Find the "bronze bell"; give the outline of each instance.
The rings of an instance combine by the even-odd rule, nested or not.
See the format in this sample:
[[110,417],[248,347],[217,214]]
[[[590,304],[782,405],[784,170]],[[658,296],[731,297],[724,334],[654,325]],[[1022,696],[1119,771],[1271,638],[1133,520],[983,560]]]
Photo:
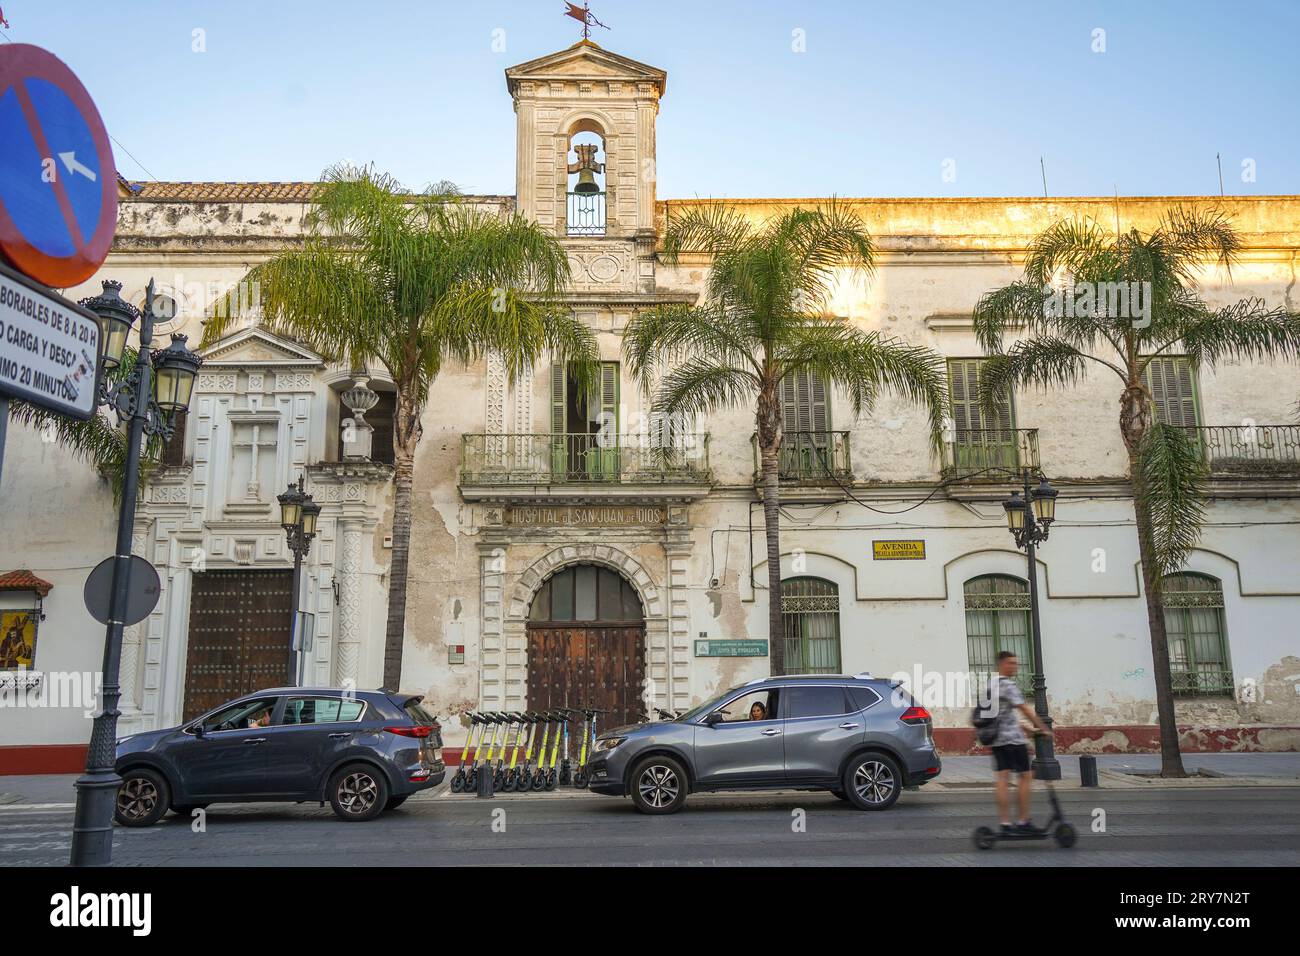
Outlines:
[[591,169],[583,167],[579,173],[578,180],[573,189],[574,193],[579,194],[594,194],[600,191],[594,175]]
[[599,193],[600,188],[593,175],[597,172],[603,172],[604,164],[596,161],[595,157],[598,147],[594,144],[579,144],[574,146],[574,150],[578,158],[577,162],[567,164],[568,173],[578,173],[578,180],[574,187],[573,192],[577,194],[589,195]]

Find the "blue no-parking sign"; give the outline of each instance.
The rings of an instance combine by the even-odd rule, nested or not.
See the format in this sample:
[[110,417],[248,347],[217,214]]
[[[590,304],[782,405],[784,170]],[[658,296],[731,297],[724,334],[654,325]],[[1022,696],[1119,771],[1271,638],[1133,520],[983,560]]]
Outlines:
[[117,174],[109,140],[98,112],[85,88],[65,64],[48,51],[24,43],[0,46],[0,168],[0,251],[22,272],[47,286],[68,287],[89,279],[104,261],[115,232],[117,208]]

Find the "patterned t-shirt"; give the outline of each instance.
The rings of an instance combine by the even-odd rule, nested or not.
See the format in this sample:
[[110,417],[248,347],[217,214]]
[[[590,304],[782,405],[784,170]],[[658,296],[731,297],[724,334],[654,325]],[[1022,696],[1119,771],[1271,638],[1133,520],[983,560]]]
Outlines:
[[1000,675],[996,678],[997,686],[990,686],[990,693],[997,693],[998,707],[998,733],[992,746],[1001,746],[1019,744],[1026,744],[1027,740],[1022,729],[1017,708],[1026,702],[1020,689],[1012,679]]

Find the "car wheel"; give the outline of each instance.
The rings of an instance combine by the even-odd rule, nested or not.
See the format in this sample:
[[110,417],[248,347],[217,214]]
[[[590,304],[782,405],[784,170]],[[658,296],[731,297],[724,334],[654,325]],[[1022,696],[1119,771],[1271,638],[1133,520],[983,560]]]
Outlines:
[[191,817],[194,811],[204,809],[209,805],[205,803],[199,804],[173,805],[170,808],[172,812],[178,816],[187,818]]
[[156,771],[145,768],[137,768],[122,774],[122,782],[118,789],[114,818],[118,824],[129,827],[146,827],[156,824],[167,811],[169,804],[169,787],[164,777]]
[[364,764],[353,764],[340,769],[331,778],[328,789],[331,805],[336,815],[348,822],[362,822],[370,820],[382,813],[389,799],[389,786],[382,772],[374,767]]
[[384,808],[385,812],[397,809],[399,807],[407,800],[409,795],[403,795],[390,797],[385,804]]
[[884,810],[892,806],[897,800],[901,792],[903,783],[899,766],[891,757],[880,753],[868,753],[859,756],[850,761],[843,778],[844,791],[850,803],[860,810]]
[[631,796],[634,805],[639,812],[653,815],[674,813],[684,805],[687,791],[687,778],[684,769],[678,761],[666,756],[653,756],[638,764],[631,775]]

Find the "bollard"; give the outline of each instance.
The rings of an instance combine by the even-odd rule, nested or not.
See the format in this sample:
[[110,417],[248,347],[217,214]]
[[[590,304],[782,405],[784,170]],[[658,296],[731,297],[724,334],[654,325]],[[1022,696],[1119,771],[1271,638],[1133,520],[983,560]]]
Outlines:
[[491,798],[494,794],[494,774],[490,765],[485,764],[479,771],[477,775],[477,785],[476,798]]
[[1095,756],[1087,755],[1083,755],[1079,757],[1079,763],[1081,779],[1081,786],[1086,787],[1099,787],[1097,763]]

